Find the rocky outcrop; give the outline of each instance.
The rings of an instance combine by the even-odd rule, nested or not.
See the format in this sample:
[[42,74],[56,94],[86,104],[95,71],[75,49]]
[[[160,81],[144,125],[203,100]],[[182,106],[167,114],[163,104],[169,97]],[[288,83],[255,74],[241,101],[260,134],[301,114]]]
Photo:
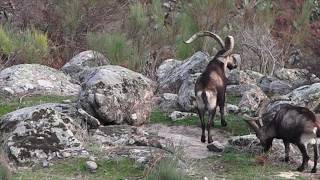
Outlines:
[[320,101],[320,83],[315,83],[315,84],[303,86],[293,90],[293,91],[287,94],[280,97],[278,98],[282,100],[276,101],[274,102],[269,105],[267,109],[267,112],[271,112],[276,110],[276,107],[281,104],[289,104],[307,107],[311,110],[317,112],[319,111]]
[[262,77],[263,75],[259,73],[254,71],[248,70],[243,71],[238,69],[234,69],[230,71],[228,70],[227,69],[226,76],[228,80],[227,84],[230,85],[235,85],[244,84],[255,83],[258,79]]
[[288,82],[290,84],[295,88],[305,85],[320,82],[320,79],[313,74],[311,74],[308,70],[304,69],[288,69],[284,68],[275,72],[275,77],[276,77],[281,80]]
[[119,66],[103,66],[96,68],[92,68],[81,75],[83,83],[80,95],[79,96],[78,102],[81,107],[90,114],[98,119],[103,124],[121,124],[140,125],[148,121],[149,116],[151,112],[153,103],[152,100],[154,89],[154,84],[151,80],[140,74]]
[[171,93],[178,93],[180,87],[183,83],[183,82],[189,78],[191,74],[201,73],[205,68],[207,66],[209,57],[205,54],[201,52],[197,52],[191,57],[187,59],[181,63],[178,61],[174,60],[170,60],[164,61],[164,62],[159,68],[157,72],[157,76],[159,85],[158,84],[158,89],[160,93],[166,93],[164,92]]
[[248,90],[243,93],[241,100],[239,103],[239,105],[241,112],[253,112],[257,111],[260,105],[264,100],[268,99],[268,98],[261,89],[257,86],[255,86],[255,87]]
[[61,68],[62,71],[71,76],[74,80],[79,81],[79,77],[80,75],[83,71],[93,67],[96,67],[110,64],[108,59],[105,56],[98,52],[90,50],[79,53],[75,56]]
[[5,69],[0,72],[0,92],[6,95],[15,96],[35,94],[47,94],[65,96],[76,96],[81,88],[77,85],[70,82],[70,77],[59,71],[55,69],[45,66],[37,64],[20,64]]
[[195,74],[191,74],[188,79],[185,80],[182,84],[179,90],[178,95],[178,102],[180,106],[183,111],[191,111],[195,110],[195,104],[196,106],[195,97],[195,84],[198,78],[201,74],[202,73],[197,73]]
[[140,128],[134,127],[135,126],[123,125],[112,125],[108,126],[101,126],[97,129],[95,130],[91,130],[90,132],[92,139],[93,140],[99,144],[111,146],[147,146],[159,148],[163,148],[162,147],[161,143],[157,140],[159,140],[159,137],[155,136],[151,136],[148,132]]
[[165,93],[161,95],[158,105],[161,111],[163,112],[170,113],[177,110],[180,110],[180,107],[178,103],[178,95],[176,94],[169,93]]
[[29,107],[18,110],[5,115],[0,120],[0,124],[1,142],[4,142],[3,147],[10,158],[18,165],[27,165],[34,162],[38,162],[50,160],[58,158],[63,158],[65,154],[78,155],[87,152],[83,150],[82,143],[78,138],[77,135],[86,134],[86,130],[82,130],[81,124],[84,123],[87,117],[80,114],[75,108],[70,105],[62,104],[44,104],[36,106]]
[[289,93],[292,89],[293,91],[293,86],[289,83],[285,81],[277,79],[276,77],[269,76],[265,76],[261,78],[260,78],[257,84],[265,93],[269,93],[273,94],[282,95]]

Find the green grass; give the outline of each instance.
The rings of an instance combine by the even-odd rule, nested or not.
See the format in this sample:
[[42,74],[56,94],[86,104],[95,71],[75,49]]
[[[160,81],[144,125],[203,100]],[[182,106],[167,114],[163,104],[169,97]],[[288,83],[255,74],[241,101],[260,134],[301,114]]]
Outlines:
[[13,180],[26,180],[30,179],[34,180],[51,179],[58,180],[75,178],[78,179],[95,179],[100,180],[98,179],[118,180],[127,179],[142,178],[144,169],[136,165],[132,160],[126,159],[121,159],[117,161],[111,160],[102,159],[97,161],[98,167],[97,171],[95,173],[91,173],[86,169],[85,165],[86,159],[82,158],[71,158],[73,159],[66,160],[59,162],[55,162],[54,165],[47,168],[37,167],[32,170],[21,171],[13,176]]
[[288,164],[284,163],[271,162],[267,161],[264,165],[256,163],[256,155],[237,151],[232,149],[227,149],[222,156],[213,156],[209,158],[200,161],[195,164],[197,168],[202,169],[202,173],[208,175],[207,173],[214,173],[215,178],[221,178],[234,180],[238,180],[244,179],[248,180],[255,179],[282,179],[279,177],[273,177],[281,172],[285,172],[293,170]]
[[231,95],[227,95],[226,98],[226,103],[233,104],[234,105],[238,105],[241,99],[241,97],[239,96]]
[[[242,117],[234,114],[228,114],[224,116],[228,124],[228,126],[226,127],[221,127],[220,120],[220,116],[218,115],[215,116],[215,128],[221,129],[225,130],[229,132],[233,135],[242,135],[249,134],[249,128],[245,122],[244,121]],[[151,123],[157,123],[164,124],[172,126],[174,125],[189,126],[196,126],[200,127],[200,121],[198,117],[194,117],[190,118],[184,120],[172,121],[169,116],[168,117],[165,113],[158,111],[153,111],[150,118]],[[205,117],[206,119],[209,117]]]
[[16,110],[19,109],[26,107],[28,107],[45,103],[62,103],[63,100],[67,100],[68,99],[72,100],[75,98],[73,97],[56,96],[50,95],[41,95],[43,96],[38,96],[26,97],[21,100],[21,104],[19,98],[8,99],[2,98],[0,96],[0,116]]

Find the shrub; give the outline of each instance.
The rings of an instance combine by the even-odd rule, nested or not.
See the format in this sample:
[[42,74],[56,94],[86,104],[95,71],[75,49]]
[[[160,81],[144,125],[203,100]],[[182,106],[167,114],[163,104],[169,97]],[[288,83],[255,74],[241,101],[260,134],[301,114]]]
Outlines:
[[172,153],[170,157],[159,157],[155,159],[159,161],[152,162],[154,163],[150,165],[150,167],[146,169],[146,179],[149,180],[187,180],[191,179],[191,178],[187,176],[181,167],[181,163],[183,163],[181,159],[184,159],[184,154],[183,149],[181,145],[176,146],[173,142],[169,141],[165,146],[165,148],[167,151]]
[[129,27],[128,27],[132,34],[130,35],[134,36],[137,36],[139,33],[144,32],[145,28],[147,27],[148,19],[146,15],[146,12],[143,6],[140,2],[133,3],[135,4],[130,5],[129,16],[128,18],[129,22]]
[[128,63],[129,60],[133,53],[133,49],[127,46],[126,43],[127,41],[121,34],[117,33],[112,34],[102,33],[89,33],[87,36],[87,40],[89,48],[96,51],[103,53],[105,56],[109,58],[112,64],[121,65],[123,65],[123,63]]
[[6,56],[8,56],[14,52],[15,51],[15,47],[14,43],[12,39],[12,35],[8,33],[10,33],[10,31],[9,31],[2,26],[0,26],[0,52]]
[[0,26],[0,42],[1,40],[0,48],[0,52],[6,56],[6,61],[12,55],[16,54],[17,60],[20,60],[20,63],[42,63],[49,55],[49,44],[47,35],[41,32],[34,29],[28,29],[22,32],[18,32],[8,26],[9,27],[4,27]]
[[176,38],[176,46],[175,44],[176,52],[176,57],[184,59],[190,56],[196,51],[201,49],[202,41],[203,40],[198,40],[197,42],[190,44],[184,44],[185,39],[186,40],[195,33],[199,30],[197,25],[195,21],[191,15],[186,12],[183,12],[177,17],[176,22],[177,20],[176,27],[174,28],[178,28],[178,34]]
[[191,179],[182,173],[178,166],[178,162],[170,159],[168,158],[167,158],[163,160],[159,161],[155,168],[152,172],[146,179],[149,180],[186,180]]
[[25,62],[30,63],[42,63],[49,55],[49,50],[48,39],[47,35],[38,31],[34,29],[32,30],[27,30],[23,33],[22,34],[17,46],[18,49],[21,49],[21,55],[25,60]]

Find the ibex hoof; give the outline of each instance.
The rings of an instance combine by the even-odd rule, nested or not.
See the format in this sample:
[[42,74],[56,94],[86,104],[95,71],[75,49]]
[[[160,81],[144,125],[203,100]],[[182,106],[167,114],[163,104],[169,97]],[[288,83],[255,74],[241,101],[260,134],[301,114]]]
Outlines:
[[297,171],[301,172],[304,171],[305,168],[303,166],[299,166],[301,167],[297,168]]
[[281,162],[285,162],[288,163],[289,162],[289,158],[281,158],[280,160]]
[[311,173],[316,173],[317,171],[316,167],[315,169],[314,167],[311,171]]
[[201,142],[204,143],[206,142],[206,140],[205,136],[202,136],[201,138]]

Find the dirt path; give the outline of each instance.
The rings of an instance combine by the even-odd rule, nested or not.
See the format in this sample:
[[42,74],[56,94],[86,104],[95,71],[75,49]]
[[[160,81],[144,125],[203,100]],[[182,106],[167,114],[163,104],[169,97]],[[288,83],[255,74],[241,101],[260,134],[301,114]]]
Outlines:
[[[156,133],[161,137],[162,137],[166,140],[170,140],[177,147],[181,146],[184,152],[185,157],[189,159],[199,159],[208,158],[208,157],[213,155],[213,152],[208,151],[207,147],[207,143],[203,143],[200,141],[201,133],[201,128],[196,127],[180,126],[169,126],[158,124],[154,124],[147,127],[147,131]],[[226,144],[229,136],[231,135],[227,132],[219,129],[212,129],[211,131],[213,138],[214,141],[218,141],[222,144]]]

